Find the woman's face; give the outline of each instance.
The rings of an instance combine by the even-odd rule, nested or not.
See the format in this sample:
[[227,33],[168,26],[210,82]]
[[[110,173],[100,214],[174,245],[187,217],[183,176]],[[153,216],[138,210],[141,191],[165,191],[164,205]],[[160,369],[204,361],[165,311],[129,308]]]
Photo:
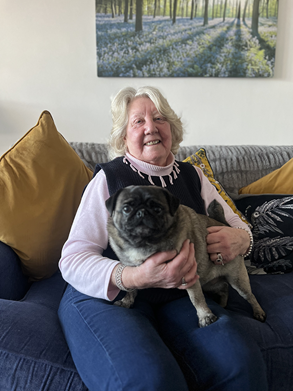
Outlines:
[[154,165],[164,166],[168,164],[168,158],[170,159],[170,153],[172,145],[172,138],[170,125],[163,116],[160,115],[153,102],[148,98],[144,97],[140,97],[133,100],[128,107],[128,122],[126,130],[125,142],[129,153],[133,156],[138,159]]

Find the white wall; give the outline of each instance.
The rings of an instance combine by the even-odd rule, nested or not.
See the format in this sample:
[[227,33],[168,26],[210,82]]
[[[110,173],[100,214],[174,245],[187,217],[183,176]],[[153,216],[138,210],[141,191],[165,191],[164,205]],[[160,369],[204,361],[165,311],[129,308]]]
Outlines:
[[110,105],[110,98],[121,88],[128,85],[136,86],[148,84],[158,86],[167,97],[174,110],[182,116],[187,132],[183,144],[293,144],[292,116],[293,112],[293,0],[280,0],[275,78],[269,79],[155,78],[147,79],[115,78],[97,78],[95,47],[95,0],[0,0],[0,155],[6,151],[16,140],[37,123],[38,117],[43,110],[49,110],[52,114],[58,129],[68,141],[105,142],[111,128]]

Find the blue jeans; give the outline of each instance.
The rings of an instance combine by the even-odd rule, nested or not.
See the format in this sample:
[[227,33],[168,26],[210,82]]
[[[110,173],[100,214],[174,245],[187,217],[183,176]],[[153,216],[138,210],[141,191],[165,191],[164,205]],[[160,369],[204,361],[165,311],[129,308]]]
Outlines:
[[265,365],[260,351],[255,341],[244,332],[228,312],[209,299],[207,304],[219,318],[213,325],[199,329],[196,311],[185,292],[177,290],[164,290],[152,289],[140,291],[132,309],[127,309],[116,306],[111,302],[90,297],[82,294],[69,285],[60,304],[59,316],[72,356],[82,380],[91,391],[99,390],[156,391],[214,390],[229,391],[267,391],[267,385]]

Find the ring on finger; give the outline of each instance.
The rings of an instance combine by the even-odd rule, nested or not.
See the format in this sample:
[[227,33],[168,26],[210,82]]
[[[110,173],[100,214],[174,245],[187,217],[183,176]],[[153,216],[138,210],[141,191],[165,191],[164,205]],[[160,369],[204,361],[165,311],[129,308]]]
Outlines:
[[182,286],[186,286],[187,284],[184,277],[183,276],[181,283]]
[[217,257],[216,261],[217,263],[222,265],[223,267],[224,265],[223,258],[221,253],[217,253]]

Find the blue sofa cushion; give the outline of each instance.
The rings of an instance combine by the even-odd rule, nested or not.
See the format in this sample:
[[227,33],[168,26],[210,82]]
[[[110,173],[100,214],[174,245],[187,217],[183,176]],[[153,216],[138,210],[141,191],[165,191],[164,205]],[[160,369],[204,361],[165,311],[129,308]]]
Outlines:
[[0,278],[0,298],[10,300],[18,300],[23,298],[29,287],[28,279],[22,273],[20,261],[16,253],[7,245],[0,241],[0,271],[1,269]]
[[83,391],[87,390],[77,372],[62,332],[57,313],[58,306],[66,285],[59,272],[49,279],[33,283],[26,295],[22,301],[0,300],[0,390],[6,391],[17,390],[37,391],[50,390],[62,391],[66,390]]

